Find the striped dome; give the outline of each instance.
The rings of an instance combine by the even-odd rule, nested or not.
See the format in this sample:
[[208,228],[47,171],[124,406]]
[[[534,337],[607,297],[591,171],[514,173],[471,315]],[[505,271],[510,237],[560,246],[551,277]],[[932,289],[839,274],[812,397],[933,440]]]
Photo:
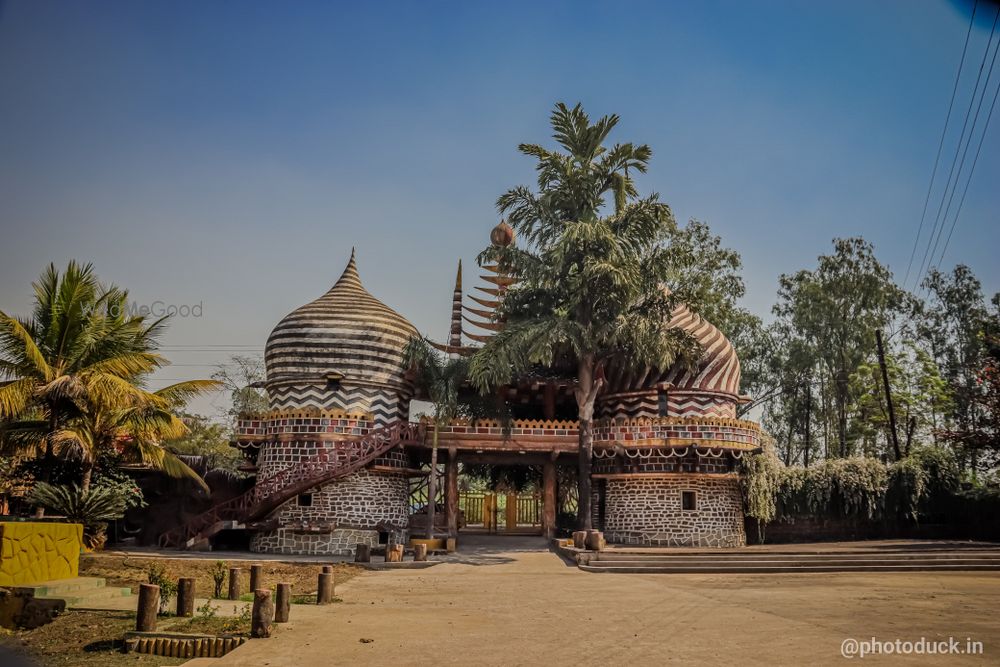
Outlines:
[[683,329],[693,336],[702,348],[703,354],[696,367],[692,369],[688,369],[681,365],[676,365],[659,377],[656,381],[669,383],[678,390],[714,392],[738,395],[741,376],[740,363],[736,352],[728,338],[717,328],[699,315],[695,314],[687,306],[680,304],[671,313],[670,326]]
[[417,330],[403,317],[371,295],[363,286],[357,271],[354,250],[342,275],[331,289],[318,299],[295,310],[281,320],[269,336],[265,350],[267,381],[269,388],[277,384],[325,382],[328,378],[336,378],[345,384],[404,390],[407,386],[403,376],[403,351],[411,337],[418,335]]

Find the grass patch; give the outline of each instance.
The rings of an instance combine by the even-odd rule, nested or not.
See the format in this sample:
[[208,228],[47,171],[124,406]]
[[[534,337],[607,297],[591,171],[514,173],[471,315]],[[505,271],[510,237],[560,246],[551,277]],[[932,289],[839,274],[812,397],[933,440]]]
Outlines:
[[[305,605],[312,604],[316,604],[316,594],[309,594],[305,595],[293,595],[290,601],[293,604]],[[338,597],[334,597],[331,602],[334,603],[338,603],[342,602],[342,599]]]
[[[104,577],[109,586],[128,586],[137,592],[139,583],[147,583],[146,571],[153,561],[164,566],[164,575],[174,581],[181,577],[194,577],[197,597],[213,597],[214,585],[211,570],[217,559],[124,556],[110,552],[82,555],[80,563],[80,576]],[[292,591],[304,594],[316,591],[321,564],[287,563],[272,561],[256,561],[248,559],[239,561],[231,560],[226,562],[226,567],[241,567],[241,582],[244,590],[249,587],[250,565],[259,562],[263,567],[263,584],[273,590],[278,582],[291,583]],[[333,564],[336,584],[344,583],[364,570],[350,563]],[[245,594],[240,600],[252,601],[252,591],[247,598]],[[222,596],[226,596],[228,584],[223,584]]]
[[0,635],[0,646],[32,659],[41,665],[63,665],[69,667],[121,667],[125,665],[137,665],[150,667],[180,665],[185,659],[124,653],[123,637],[125,632],[134,629],[134,613],[121,611],[83,611],[69,610],[59,616],[50,624],[31,630],[3,631]]

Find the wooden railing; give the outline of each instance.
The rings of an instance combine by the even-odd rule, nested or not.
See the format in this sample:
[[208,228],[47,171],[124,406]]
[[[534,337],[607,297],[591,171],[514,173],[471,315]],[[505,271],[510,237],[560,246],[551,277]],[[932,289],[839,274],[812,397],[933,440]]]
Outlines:
[[182,526],[161,535],[159,541],[160,547],[184,547],[221,523],[231,521],[249,522],[264,518],[285,502],[301,493],[361,469],[386,452],[402,444],[420,444],[423,440],[424,426],[404,421],[400,421],[357,438],[329,443],[316,454],[258,482],[253,488],[240,496],[215,506],[195,517]]

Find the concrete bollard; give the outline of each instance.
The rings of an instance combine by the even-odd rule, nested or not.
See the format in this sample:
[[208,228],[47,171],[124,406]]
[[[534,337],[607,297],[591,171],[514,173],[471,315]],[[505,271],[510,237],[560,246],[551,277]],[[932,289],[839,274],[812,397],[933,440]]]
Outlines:
[[240,574],[240,568],[229,568],[229,576],[228,599],[231,600],[237,600],[241,597]]
[[263,580],[263,566],[260,564],[252,564],[250,570],[250,592],[265,588]]
[[190,577],[183,577],[178,580],[176,606],[176,615],[179,617],[190,617],[194,615],[195,587],[195,579]]
[[291,600],[291,584],[282,582],[277,584],[275,599],[275,614],[274,619],[275,623],[287,623],[289,619],[290,606]]
[[266,638],[271,636],[275,613],[275,607],[270,590],[262,589],[256,589],[254,592],[254,600],[252,610],[251,636],[255,638]]
[[317,604],[321,605],[333,603],[335,589],[334,574],[331,572],[321,572],[318,579],[317,600]]
[[155,631],[156,627],[157,616],[159,609],[160,591],[159,586],[151,584],[140,584],[136,617],[136,630],[142,632],[150,632]]

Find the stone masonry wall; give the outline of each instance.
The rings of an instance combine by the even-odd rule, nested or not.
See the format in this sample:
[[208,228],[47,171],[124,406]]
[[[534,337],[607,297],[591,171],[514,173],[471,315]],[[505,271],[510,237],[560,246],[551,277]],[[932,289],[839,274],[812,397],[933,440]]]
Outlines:
[[280,507],[275,515],[278,525],[275,530],[258,532],[251,540],[251,551],[267,553],[343,554],[353,553],[356,544],[362,543],[374,546],[379,544],[379,532],[394,534],[398,541],[404,541],[409,515],[409,487],[407,478],[399,474],[362,470],[313,491],[310,506],[301,506],[297,497]]
[[[608,542],[623,544],[665,546],[731,547],[745,545],[744,518],[737,477],[714,477],[692,474],[652,478],[627,478],[607,479],[605,487],[605,519],[603,528]],[[696,510],[682,510],[682,491],[696,491]]]

